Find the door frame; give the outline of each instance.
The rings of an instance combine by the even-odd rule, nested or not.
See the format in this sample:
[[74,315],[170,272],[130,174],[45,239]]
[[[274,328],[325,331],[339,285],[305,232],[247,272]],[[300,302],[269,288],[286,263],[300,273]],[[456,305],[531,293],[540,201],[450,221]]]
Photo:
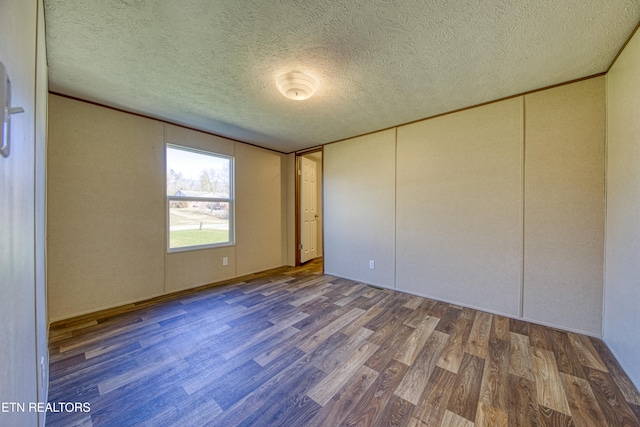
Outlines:
[[[295,267],[301,266],[301,256],[300,252],[301,238],[301,212],[300,205],[301,199],[300,195],[301,157],[310,154],[318,152],[322,153],[322,161],[320,165],[320,170],[322,171],[321,190],[320,198],[324,201],[324,172],[323,168],[324,162],[324,147],[321,146],[295,152],[295,172],[294,170],[295,193]],[[323,235],[322,242],[322,254],[324,257],[324,227],[323,225],[321,231]],[[322,222],[324,219],[323,214],[324,206],[324,202],[319,210],[319,212]],[[324,273],[324,265],[322,270]]]

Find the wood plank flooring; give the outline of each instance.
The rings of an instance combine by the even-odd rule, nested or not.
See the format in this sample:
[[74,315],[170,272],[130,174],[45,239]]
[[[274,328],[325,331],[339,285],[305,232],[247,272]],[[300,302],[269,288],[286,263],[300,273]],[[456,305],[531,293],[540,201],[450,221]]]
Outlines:
[[52,325],[50,336],[50,402],[89,402],[90,412],[48,412],[47,426],[398,426],[415,427],[438,426],[640,426],[640,395],[601,340],[452,305],[321,274],[318,261],[299,268],[282,268],[219,285],[181,293],[85,316]]

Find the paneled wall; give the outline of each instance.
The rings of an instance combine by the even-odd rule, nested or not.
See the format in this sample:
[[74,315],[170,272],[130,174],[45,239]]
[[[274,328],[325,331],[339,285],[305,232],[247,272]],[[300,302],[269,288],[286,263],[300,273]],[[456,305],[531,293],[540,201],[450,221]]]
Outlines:
[[[236,252],[235,247],[223,247],[203,249],[195,251],[165,253],[164,258],[165,265],[164,292],[171,292],[232,278],[236,276]],[[209,150],[221,154],[232,156],[236,154],[235,143],[230,140],[172,125],[165,124],[165,142],[202,150]],[[165,218],[163,209],[160,227],[165,230]],[[164,165],[152,165],[153,170],[160,168],[164,175]],[[228,257],[228,266],[222,266],[222,257]],[[164,196],[166,191],[163,184],[161,195],[162,202],[164,207]],[[163,254],[166,243],[164,239],[162,242]]]
[[164,287],[164,193],[160,183],[164,180],[163,155],[164,127],[160,122],[52,95],[49,106],[48,190],[48,287],[50,318],[54,320],[162,294]]
[[397,221],[397,288],[409,292],[514,316],[519,315],[522,263],[522,98],[517,98],[416,123],[398,128]]
[[[601,332],[604,205],[604,77],[599,77],[411,124],[394,129],[329,145],[325,149],[325,268],[327,272],[416,294],[598,336]],[[375,264],[384,266],[384,274],[373,275],[362,253],[381,244],[382,249]]]
[[[357,279],[369,284],[385,286],[392,286],[395,275],[395,154],[396,149],[395,138],[396,130],[392,129],[366,136],[324,146],[324,252],[325,272],[347,278]],[[369,268],[369,261],[374,261],[374,269]]]
[[640,340],[638,332],[640,325],[640,120],[640,33],[636,33],[607,75],[607,177],[606,268],[604,302],[604,339],[634,382],[640,389]]
[[601,335],[602,325],[603,264],[604,256],[604,208],[605,100],[605,83],[602,77],[531,94],[525,96],[526,119],[524,249],[524,317],[536,321],[578,329],[596,335]]
[[[287,244],[289,214],[288,203],[288,156],[154,120],[58,96],[52,95],[50,101],[48,165],[48,213],[49,243],[48,275],[50,319],[56,320],[148,298],[166,293],[219,281],[287,264],[289,256]],[[165,171],[164,148],[167,142],[235,156],[236,204],[236,242],[234,246],[167,254],[166,249],[165,202]],[[228,257],[228,266],[222,266],[222,257]]]
[[236,255],[237,275],[244,275],[284,265],[286,261],[283,257],[282,250],[287,244],[287,232],[281,220],[287,217],[284,207],[287,203],[286,195],[283,191],[281,182],[284,178],[286,171],[283,167],[285,156],[277,153],[241,143],[236,143]]

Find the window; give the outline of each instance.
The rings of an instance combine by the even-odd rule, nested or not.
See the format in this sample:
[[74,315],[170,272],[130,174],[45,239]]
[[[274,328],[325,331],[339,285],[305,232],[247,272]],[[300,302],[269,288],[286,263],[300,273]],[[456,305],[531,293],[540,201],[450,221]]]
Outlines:
[[171,145],[167,145],[166,152],[168,247],[169,252],[229,245],[234,243],[233,167],[233,157]]

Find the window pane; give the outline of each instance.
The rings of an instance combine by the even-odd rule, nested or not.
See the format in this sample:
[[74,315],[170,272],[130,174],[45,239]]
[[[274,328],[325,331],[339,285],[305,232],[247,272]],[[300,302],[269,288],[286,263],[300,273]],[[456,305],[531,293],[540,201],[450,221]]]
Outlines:
[[230,198],[230,180],[231,158],[222,156],[171,147],[167,147],[167,196],[221,198]]
[[170,201],[169,212],[169,232],[170,248],[175,248],[204,245],[209,245],[229,242],[229,203],[204,202],[195,200],[187,200],[183,201]]

